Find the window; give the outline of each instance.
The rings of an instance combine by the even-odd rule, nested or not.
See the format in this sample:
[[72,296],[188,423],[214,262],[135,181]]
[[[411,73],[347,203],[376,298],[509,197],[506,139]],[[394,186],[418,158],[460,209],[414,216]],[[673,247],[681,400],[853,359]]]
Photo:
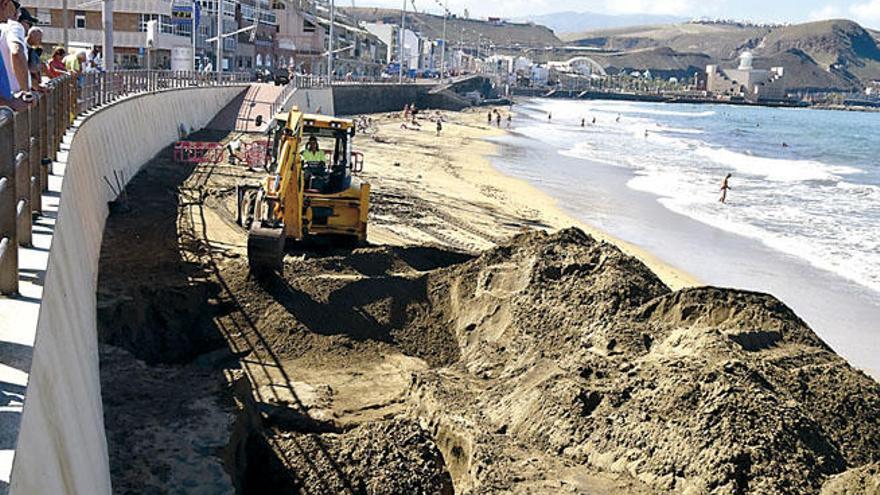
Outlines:
[[51,10],[46,8],[39,9],[35,7],[32,11],[32,15],[38,20],[38,25],[51,25]]
[[312,23],[307,20],[303,19],[303,32],[310,33],[312,33],[316,31],[316,26]]
[[86,29],[86,17],[85,13],[80,11],[75,13],[74,25],[75,29]]
[[159,21],[159,28],[160,32],[169,34],[173,33],[173,27],[171,21],[171,17],[166,15],[150,14],[140,14],[139,25],[139,32],[147,32],[147,22],[151,20],[155,20]]

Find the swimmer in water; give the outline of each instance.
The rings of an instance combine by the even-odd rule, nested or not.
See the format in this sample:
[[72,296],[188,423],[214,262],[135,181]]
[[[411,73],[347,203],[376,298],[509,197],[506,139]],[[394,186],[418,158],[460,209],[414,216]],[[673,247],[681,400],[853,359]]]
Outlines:
[[720,189],[721,193],[719,200],[722,204],[726,203],[727,190],[730,190],[729,180],[733,174],[728,173],[724,179],[723,178],[722,184]]

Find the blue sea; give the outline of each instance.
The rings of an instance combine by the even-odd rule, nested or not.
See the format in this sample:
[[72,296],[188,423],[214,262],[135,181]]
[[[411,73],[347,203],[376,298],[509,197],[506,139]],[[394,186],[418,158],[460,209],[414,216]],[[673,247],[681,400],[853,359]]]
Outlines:
[[[877,376],[880,369],[880,236],[880,113],[869,113],[731,106],[535,99],[516,105],[513,134],[500,140],[502,151],[494,164],[504,172],[527,179],[553,196],[572,214],[620,238],[642,246],[670,264],[689,272],[705,283],[772,292],[796,310],[827,341],[852,362]],[[718,202],[720,182],[727,173],[732,175],[726,204]]]

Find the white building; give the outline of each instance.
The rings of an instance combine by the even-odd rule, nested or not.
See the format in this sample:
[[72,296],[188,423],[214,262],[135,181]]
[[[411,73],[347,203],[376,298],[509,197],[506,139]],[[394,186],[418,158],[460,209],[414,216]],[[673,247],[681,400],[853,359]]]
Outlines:
[[708,65],[706,70],[707,74],[707,90],[711,93],[718,95],[741,96],[749,100],[780,100],[786,98],[786,90],[784,82],[784,67],[774,67],[769,70],[757,69],[753,67],[753,54],[747,51],[740,56],[740,63],[737,69],[722,69],[715,65]]
[[[388,46],[387,63],[397,62],[400,57],[399,42],[400,44],[400,30],[399,26],[393,24],[377,23],[364,23],[363,27],[378,38]],[[408,69],[419,69],[424,68],[423,59],[423,40],[417,33],[405,28],[403,37],[404,41],[404,67]]]

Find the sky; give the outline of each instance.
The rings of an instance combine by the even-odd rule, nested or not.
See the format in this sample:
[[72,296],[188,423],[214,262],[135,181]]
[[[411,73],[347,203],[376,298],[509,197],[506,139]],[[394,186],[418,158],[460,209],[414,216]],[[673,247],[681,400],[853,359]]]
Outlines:
[[[789,22],[794,23],[833,18],[846,18],[854,20],[867,27],[880,29],[880,0],[718,0],[488,0],[406,0],[415,3],[417,10],[438,13],[442,12],[440,4],[447,1],[451,12],[461,15],[466,7],[472,17],[498,16],[507,18],[567,11],[592,12],[607,14],[661,14],[688,17],[715,17],[768,22]],[[401,8],[403,0],[354,0],[354,4],[359,7],[374,6]],[[347,6],[348,0],[337,0],[337,4]],[[408,9],[412,9],[412,3],[408,3]]]

